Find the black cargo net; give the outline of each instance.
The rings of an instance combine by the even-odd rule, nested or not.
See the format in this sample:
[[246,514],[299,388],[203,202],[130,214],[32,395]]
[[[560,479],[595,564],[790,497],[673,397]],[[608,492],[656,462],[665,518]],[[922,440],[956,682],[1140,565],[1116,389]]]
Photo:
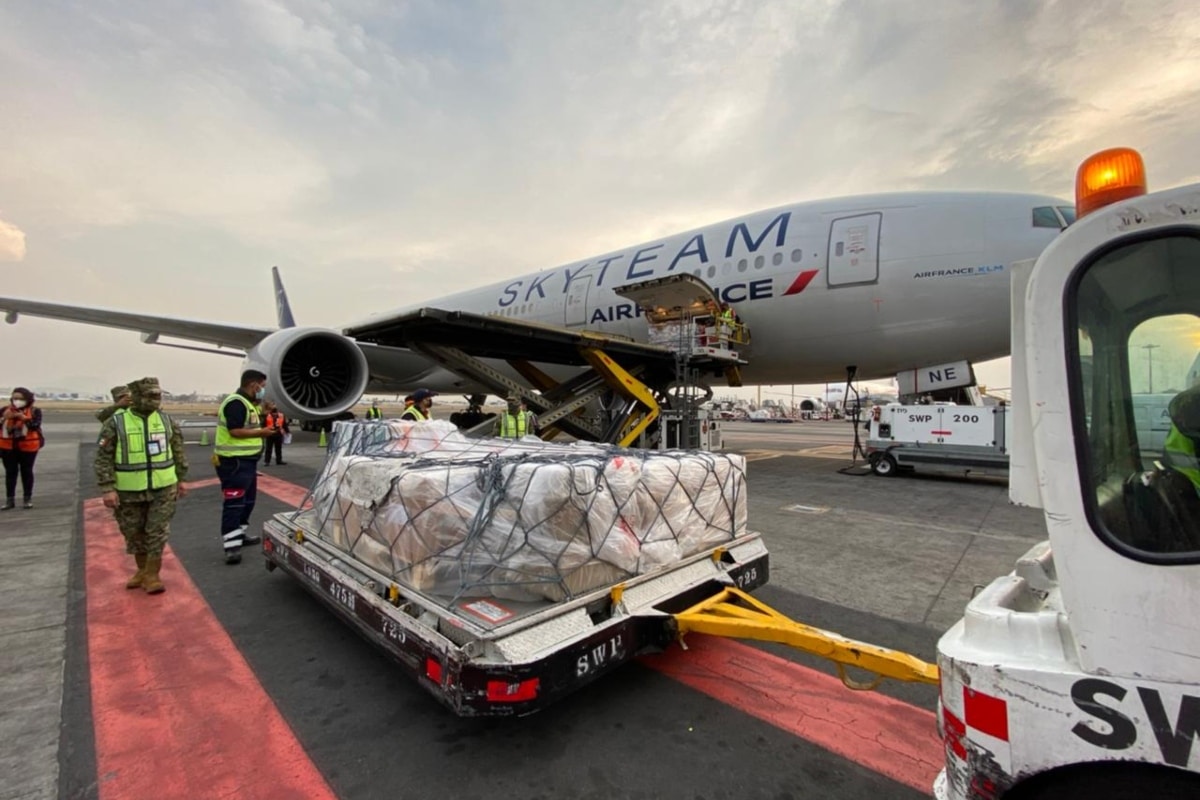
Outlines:
[[463,436],[449,422],[340,422],[335,425],[329,456],[311,492],[318,536],[401,584],[423,592],[454,598],[495,597],[517,601],[562,600],[676,563],[746,532],[745,465],[741,456],[702,452],[630,450],[584,443],[559,445],[536,440],[474,439]]

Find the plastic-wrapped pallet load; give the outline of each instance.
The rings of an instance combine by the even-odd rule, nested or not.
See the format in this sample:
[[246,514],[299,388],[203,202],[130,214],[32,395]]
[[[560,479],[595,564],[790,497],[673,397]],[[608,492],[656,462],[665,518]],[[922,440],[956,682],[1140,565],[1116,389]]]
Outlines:
[[454,598],[488,596],[519,600],[561,600],[670,564],[744,534],[746,525],[745,464],[741,456],[694,452],[635,451],[591,444],[556,445],[537,440],[469,439],[448,423],[393,421],[385,424],[337,422],[327,461],[314,489],[313,500],[323,538],[394,580],[421,591]]

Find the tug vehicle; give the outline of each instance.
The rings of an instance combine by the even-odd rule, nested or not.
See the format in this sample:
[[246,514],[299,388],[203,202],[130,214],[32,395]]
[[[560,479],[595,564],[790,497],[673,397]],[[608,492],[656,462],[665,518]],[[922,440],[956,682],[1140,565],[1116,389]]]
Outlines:
[[[1144,448],[1138,437],[1138,395],[1147,392],[1144,346],[1154,343],[1181,365],[1191,364],[1200,340],[1200,184],[1145,195],[1145,171],[1137,152],[1119,148],[1094,155],[1079,168],[1076,185],[1078,219],[1035,262],[1016,265],[1013,280],[1013,421],[1009,493],[1014,502],[1044,509],[1048,538],[1021,557],[1012,573],[996,579],[971,599],[964,616],[939,641],[940,723],[947,763],[934,788],[939,800],[1074,798],[1105,800],[1200,797],[1200,508],[1199,479],[1188,420],[1176,419],[1164,453]],[[1177,399],[1179,413],[1194,411],[1186,388]],[[1176,433],[1192,460],[1170,451]]]

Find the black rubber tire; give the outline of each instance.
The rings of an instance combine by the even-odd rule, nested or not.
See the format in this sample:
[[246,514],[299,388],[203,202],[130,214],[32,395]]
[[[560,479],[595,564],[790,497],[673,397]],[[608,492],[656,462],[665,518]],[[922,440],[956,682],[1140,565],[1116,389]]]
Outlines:
[[1064,774],[1046,776],[1048,780],[1033,779],[1026,785],[1018,786],[1011,796],[1017,800],[1177,800],[1200,797],[1200,777],[1192,773],[1158,766],[1113,762],[1069,768]]
[[891,455],[887,453],[881,454],[871,462],[871,469],[877,476],[884,477],[894,477],[899,470],[897,463]]

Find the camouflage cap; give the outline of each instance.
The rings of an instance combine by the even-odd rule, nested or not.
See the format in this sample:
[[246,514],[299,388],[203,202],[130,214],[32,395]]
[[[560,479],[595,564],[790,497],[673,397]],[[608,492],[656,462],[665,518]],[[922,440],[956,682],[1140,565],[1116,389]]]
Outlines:
[[124,385],[115,386],[111,389],[111,393],[113,401],[118,401],[121,397],[132,394],[128,384],[122,384]]
[[156,377],[144,377],[144,378],[131,382],[128,387],[131,391],[134,398],[142,397],[152,392],[162,393],[159,381]]

